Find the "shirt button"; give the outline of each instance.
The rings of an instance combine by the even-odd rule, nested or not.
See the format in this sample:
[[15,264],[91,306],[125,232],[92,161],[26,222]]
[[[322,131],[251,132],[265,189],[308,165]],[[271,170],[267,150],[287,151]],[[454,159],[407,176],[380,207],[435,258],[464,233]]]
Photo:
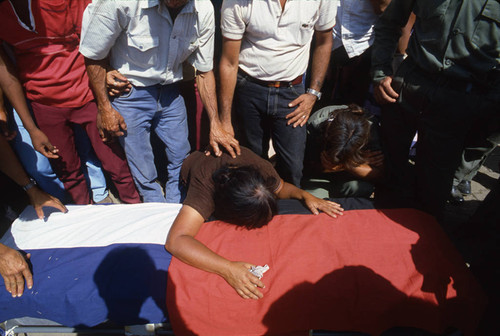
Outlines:
[[171,38],[175,40],[176,38],[176,36],[174,36]]
[[454,37],[455,36],[459,34],[460,32],[460,30],[458,29],[454,29],[453,32]]
[[449,65],[448,66],[452,64],[452,61],[450,59],[446,59],[445,61],[445,65]]

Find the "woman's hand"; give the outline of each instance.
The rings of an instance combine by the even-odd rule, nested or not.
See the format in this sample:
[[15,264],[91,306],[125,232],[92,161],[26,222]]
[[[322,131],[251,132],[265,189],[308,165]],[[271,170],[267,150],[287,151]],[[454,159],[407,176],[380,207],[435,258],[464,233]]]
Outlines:
[[310,210],[313,214],[318,215],[320,210],[324,212],[333,218],[337,218],[337,215],[343,215],[343,209],[340,204],[331,201],[318,198],[308,193],[304,193],[304,201],[306,205]]
[[263,297],[263,294],[257,289],[266,287],[260,280],[249,271],[252,266],[256,266],[249,263],[241,262],[230,262],[229,266],[226,271],[222,276],[236,291],[242,298],[247,299],[254,299],[256,300]]

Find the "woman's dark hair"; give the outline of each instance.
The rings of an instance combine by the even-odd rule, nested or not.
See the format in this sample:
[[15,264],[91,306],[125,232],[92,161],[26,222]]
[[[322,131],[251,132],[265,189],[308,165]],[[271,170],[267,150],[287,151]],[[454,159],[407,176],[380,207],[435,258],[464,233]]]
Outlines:
[[277,212],[277,202],[272,188],[276,183],[275,178],[265,179],[259,171],[259,170],[252,166],[233,167],[229,166],[225,166],[215,171],[212,177],[214,182],[215,190],[214,194],[215,210],[214,214],[216,218],[249,229],[259,228],[267,224]]
[[365,110],[355,104],[351,104],[346,108],[332,111],[327,121],[323,122],[321,126],[322,132],[322,150],[332,165],[341,166],[347,169],[351,169],[364,163],[366,160],[362,152],[362,148],[367,144],[370,133],[370,124]]

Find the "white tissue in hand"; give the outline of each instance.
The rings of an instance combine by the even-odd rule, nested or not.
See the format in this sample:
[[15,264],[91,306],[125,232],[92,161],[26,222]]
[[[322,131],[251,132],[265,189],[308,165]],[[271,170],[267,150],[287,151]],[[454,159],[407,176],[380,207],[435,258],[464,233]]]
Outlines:
[[263,266],[252,266],[249,270],[251,273],[260,279],[263,277],[264,273],[268,271],[269,270],[269,266],[267,264]]

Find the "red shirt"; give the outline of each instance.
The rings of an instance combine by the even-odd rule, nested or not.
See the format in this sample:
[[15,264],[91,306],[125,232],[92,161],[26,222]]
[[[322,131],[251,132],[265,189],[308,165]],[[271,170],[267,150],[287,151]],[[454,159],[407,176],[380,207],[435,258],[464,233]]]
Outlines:
[[11,45],[14,52],[21,82],[23,83],[28,99],[41,104],[57,107],[80,107],[93,99],[84,63],[84,59],[79,52],[79,41],[83,11],[91,0],[80,0],[76,1],[64,0],[32,0],[30,12],[32,30],[20,21],[10,1],[3,1],[0,5],[0,39]]

